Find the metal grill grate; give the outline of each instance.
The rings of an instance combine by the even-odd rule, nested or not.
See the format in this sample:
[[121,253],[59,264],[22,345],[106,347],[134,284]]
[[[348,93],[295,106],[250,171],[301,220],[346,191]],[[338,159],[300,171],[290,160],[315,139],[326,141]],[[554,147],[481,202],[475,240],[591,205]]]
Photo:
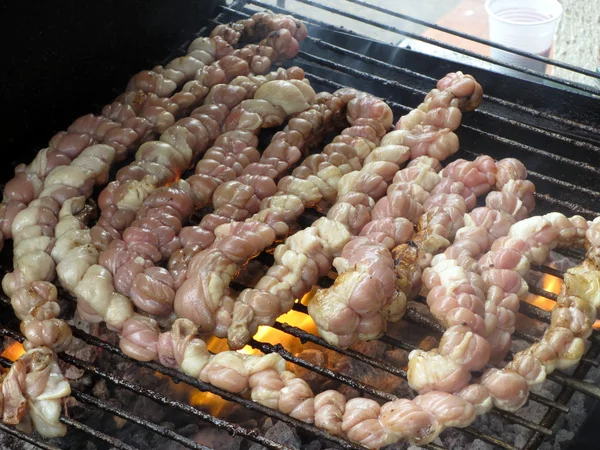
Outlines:
[[[569,214],[580,214],[590,218],[600,215],[596,210],[600,192],[600,134],[594,125],[600,122],[600,115],[593,89],[534,72],[543,82],[552,82],[553,86],[527,82],[438,59],[372,41],[324,22],[330,12],[417,39],[424,38],[308,0],[296,1],[320,9],[319,20],[297,14],[309,27],[309,37],[303,44],[301,54],[291,63],[303,67],[316,90],[330,90],[345,86],[357,87],[386,99],[397,117],[418,104],[437,78],[450,71],[461,70],[473,73],[487,91],[481,108],[465,117],[458,132],[463,148],[456,156],[471,158],[484,152],[496,158],[515,156],[524,162],[538,190],[536,213],[543,213],[555,210]],[[600,333],[594,332],[586,355],[572,373],[555,372],[547,377],[563,387],[555,399],[532,394],[529,399],[548,408],[539,424],[519,415],[496,410],[492,412],[508,422],[518,424],[531,431],[522,449],[533,449],[554,432],[552,428],[559,416],[569,412],[568,402],[576,391],[600,400],[600,388],[583,380],[591,367],[598,367],[597,355],[600,350]],[[103,370],[68,354],[60,354],[62,360],[115,385],[155,401],[159,405],[177,409],[189,415],[190,421],[199,419],[270,449],[289,448],[262,436],[257,430],[244,428],[206,413],[195,407],[132,382],[111,370]],[[313,436],[347,449],[358,449],[362,447],[235,394],[226,392],[156,363],[134,362],[140,366],[161,373],[172,380],[215,395],[251,410],[284,422]],[[292,363],[375,397],[387,400],[395,399],[394,395],[356,379],[296,357],[281,346],[254,340],[249,344],[264,353],[277,352]],[[187,448],[204,450],[208,448],[163,426],[150,422],[129,411],[115,407],[101,399],[74,389],[73,395],[78,401],[117,416],[167,438]],[[364,363],[400,378],[406,378],[406,371],[385,361],[351,349],[340,349],[305,331],[285,323],[276,323],[274,329]],[[277,6],[259,1],[238,1],[223,7],[213,23],[224,23],[246,17],[259,7],[284,12],[285,1],[277,1]],[[62,422],[111,447],[128,450],[135,447],[63,415]],[[440,325],[414,308],[409,308],[404,320],[422,327],[435,336],[444,331]],[[481,430],[475,424],[462,431],[500,448],[518,450],[515,444]],[[117,347],[75,328],[73,334],[87,344],[126,358]],[[1,424],[0,429],[41,448],[54,449],[61,447]],[[551,320],[549,312],[523,302],[520,313],[547,323]],[[395,337],[387,335],[379,340],[393,347],[409,351],[415,347]],[[22,335],[3,323],[0,327],[0,334],[22,342]],[[530,292],[555,301],[556,295],[530,282]],[[535,271],[561,278],[563,272],[547,266],[538,266]],[[316,217],[314,212],[307,212],[300,221],[303,226],[309,225]],[[557,62],[562,67],[594,77],[598,75]],[[432,26],[407,16],[383,10],[398,18]],[[533,343],[535,337],[518,331],[514,336]],[[433,40],[435,45],[466,54],[463,50]],[[581,258],[581,253],[567,249],[565,256]],[[306,308],[298,302],[293,309],[306,315]],[[382,11],[359,0],[349,0],[354,3]],[[532,75],[528,70],[506,65],[510,68]],[[1,357],[0,364],[8,367],[11,362]],[[561,104],[547,107],[548,98]],[[425,448],[442,449],[439,445],[430,444]],[[515,97],[511,91],[516,85],[519,89]],[[2,295],[3,304],[8,304],[8,299]]]

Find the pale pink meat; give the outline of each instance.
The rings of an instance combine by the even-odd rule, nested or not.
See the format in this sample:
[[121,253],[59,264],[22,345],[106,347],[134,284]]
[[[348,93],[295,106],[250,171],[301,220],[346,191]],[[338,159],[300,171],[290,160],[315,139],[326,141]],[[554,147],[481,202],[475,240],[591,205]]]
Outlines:
[[330,433],[336,435],[342,434],[342,420],[345,410],[346,404],[346,400],[342,394],[336,391],[331,390],[327,390],[315,396],[314,402],[315,414],[315,425],[320,428],[325,430]]

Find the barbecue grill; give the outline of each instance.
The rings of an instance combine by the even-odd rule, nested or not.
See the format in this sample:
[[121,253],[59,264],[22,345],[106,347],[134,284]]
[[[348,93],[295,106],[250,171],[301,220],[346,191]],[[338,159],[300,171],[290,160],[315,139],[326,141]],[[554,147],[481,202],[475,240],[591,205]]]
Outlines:
[[[302,66],[316,91],[352,86],[379,96],[391,106],[397,118],[417,105],[440,77],[457,70],[472,74],[484,87],[484,101],[478,110],[465,115],[458,131],[462,148],[454,157],[472,159],[482,153],[496,158],[517,157],[525,164],[536,187],[536,214],[558,211],[568,215],[578,214],[590,219],[599,216],[600,180],[600,92],[590,87],[496,61],[418,35],[311,0],[266,2],[237,0],[231,4],[194,1],[145,6],[140,2],[106,2],[102,5],[69,5],[74,22],[62,34],[57,32],[59,13],[33,12],[42,32],[54,37],[48,42],[34,42],[32,64],[24,75],[12,73],[2,89],[15,82],[7,98],[23,107],[16,113],[4,141],[16,163],[32,159],[32,149],[43,147],[48,137],[76,117],[112,99],[116,93],[108,88],[121,87],[132,73],[182,54],[191,38],[208,33],[214,26],[247,17],[257,10],[268,8],[276,12],[294,11],[294,15],[306,23],[309,33],[297,58],[285,64]],[[569,402],[575,393],[595,401],[600,399],[600,388],[585,378],[591,368],[599,367],[600,333],[593,332],[587,353],[574,370],[553,372],[547,379],[561,387],[554,397],[532,393],[529,401],[546,409],[539,422],[522,413],[490,412],[504,422],[521,426],[525,434],[521,442],[512,442],[481,427],[479,421],[459,432],[502,449],[535,449],[558,430],[552,427],[570,411]],[[289,449],[258,431],[211,414],[179,398],[161,393],[123,375],[114,368],[91,364],[68,354],[59,354],[61,360],[103,381],[153,401],[154,407],[178,411],[191,422],[205,421],[215,428],[270,449]],[[231,394],[156,363],[129,361],[173,381],[207,392],[261,415],[286,423],[300,433],[325,443],[324,448],[334,446],[346,449],[364,448],[235,394]],[[534,81],[434,57],[367,38],[350,29],[334,26],[341,18],[357,20],[379,29],[424,41],[454,52],[472,56],[501,69],[508,69],[535,77]],[[45,440],[0,423],[0,432],[43,449],[71,448],[88,439],[101,448],[136,449],[139,444],[92,421],[73,419],[67,409],[61,419],[80,440],[64,439]],[[82,389],[73,389],[73,397],[93,410],[102,411],[162,437],[185,448],[205,450],[211,448],[129,409]],[[393,394],[351,376],[293,355],[284,346],[271,344],[254,337],[249,346],[264,353],[278,352],[289,362],[375,398],[389,400],[396,398]],[[337,348],[317,336],[292,325],[279,322],[273,327],[282,332],[403,379],[407,376],[405,369],[358,350]],[[444,329],[417,307],[422,298],[409,308],[404,321],[436,337]],[[7,298],[2,293],[0,335],[18,341],[23,339]],[[534,268],[538,277],[530,282],[530,293],[552,300],[558,297],[536,281],[543,275],[561,279],[564,272],[559,268],[540,266]],[[74,327],[74,336],[107,354],[125,357],[115,344]],[[83,7],[107,19],[104,31],[97,30],[95,47],[87,37]],[[523,301],[520,312],[524,315],[549,324],[550,312]],[[390,332],[379,340],[391,347],[409,351],[416,347],[402,336]],[[434,25],[355,0],[349,1],[397,19],[441,29]],[[560,67],[599,78],[594,72],[536,57]],[[301,217],[300,226],[307,226],[319,216],[310,210]],[[11,249],[3,250],[3,274],[10,269]],[[584,255],[576,250],[561,250],[564,257],[580,260]],[[531,344],[536,338],[527,332],[517,331],[514,336]],[[2,180],[8,180],[13,169],[8,163],[2,169]],[[299,314],[306,314],[306,307],[298,301],[293,309]],[[45,58],[55,58],[46,71],[36,71],[49,61]],[[7,368],[12,362],[2,356],[0,363]],[[431,443],[425,448],[440,449],[445,447]],[[60,46],[69,41],[70,53]],[[268,253],[258,259],[268,263]],[[454,32],[479,42],[490,43]]]

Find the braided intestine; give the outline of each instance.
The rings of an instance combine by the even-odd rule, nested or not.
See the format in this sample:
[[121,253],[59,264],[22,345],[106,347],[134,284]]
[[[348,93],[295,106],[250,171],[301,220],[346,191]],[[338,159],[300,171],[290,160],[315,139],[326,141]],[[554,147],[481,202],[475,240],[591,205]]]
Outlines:
[[45,345],[57,350],[64,350],[72,340],[69,326],[61,319],[57,319],[60,309],[56,301],[56,289],[49,282],[54,279],[56,266],[54,256],[65,250],[55,232],[63,233],[68,231],[72,239],[84,238],[65,223],[62,227],[57,226],[58,219],[69,212],[75,199],[79,199],[79,209],[76,213],[85,216],[91,212],[85,206],[85,198],[90,195],[95,184],[105,182],[110,166],[114,159],[115,151],[111,146],[99,144],[87,148],[68,166],[57,167],[47,176],[40,197],[30,203],[28,207],[17,215],[13,224],[14,254],[14,264],[15,270],[4,277],[2,284],[4,290],[9,296],[17,314],[23,321],[21,325],[23,332],[28,339],[27,345]]
[[[112,273],[104,267],[98,264],[99,259],[115,271],[121,266],[117,264],[131,253],[122,254],[120,260],[116,257],[111,261],[105,257],[101,258],[93,243],[93,234],[85,225],[85,221],[78,221],[64,214],[64,231],[71,225],[79,231],[75,234],[64,233],[57,239],[62,244],[57,246],[65,250],[52,255],[59,261],[58,272],[59,278],[64,287],[78,296],[78,313],[87,320],[94,322],[104,320],[113,328],[120,329],[124,321],[134,313],[130,298],[116,291]],[[190,214],[193,206],[186,196],[191,192],[190,184],[181,180],[169,188],[158,190],[148,198],[142,213],[148,214],[147,224],[152,226],[158,222],[160,227],[164,225],[160,219],[173,227],[173,219],[181,221],[185,214]],[[218,143],[226,148],[228,144],[236,142],[241,138],[248,140],[250,136],[255,139],[254,134],[238,130],[219,138]],[[149,245],[135,240],[136,236],[133,232],[130,242],[132,251],[137,252],[133,260],[134,265],[142,255],[152,254]],[[157,235],[141,227],[139,235],[153,237],[158,241]],[[159,278],[165,270],[157,268],[156,273],[148,272]],[[266,77],[254,77],[256,82],[266,82]],[[169,203],[162,208],[154,208],[164,201]],[[160,248],[155,251],[156,259],[161,257]],[[187,147],[185,142],[180,142],[180,146],[184,151]],[[248,87],[253,85],[247,78],[244,84]],[[272,77],[280,76],[282,72],[277,71]],[[290,73],[298,74],[296,69],[290,69]],[[130,240],[130,235],[126,233],[125,241]],[[161,304],[154,304],[155,309],[161,308]],[[141,260],[142,272],[146,269]],[[123,241],[114,241],[113,246]],[[166,213],[161,215],[156,213]]]
[[[210,331],[212,323],[206,321],[205,315],[210,317],[227,299],[223,290],[228,287],[228,281],[223,282],[222,289],[211,290],[208,284],[200,297],[192,294],[200,291],[196,287],[197,273],[207,274],[206,279],[213,276],[211,268],[214,264],[223,264],[228,261],[227,267],[235,273],[250,258],[266,249],[276,237],[283,238],[287,233],[288,227],[294,223],[305,207],[317,204],[324,198],[312,180],[312,189],[306,189],[309,173],[306,172],[315,158],[310,156],[292,175],[281,179],[278,185],[279,190],[263,200],[260,209],[243,223],[237,222],[220,226],[215,231],[218,237],[213,246],[199,254],[193,259],[188,270],[188,278],[177,293],[175,307],[179,316],[192,319],[205,330]],[[334,95],[329,95],[327,107],[318,109],[321,119],[312,116],[313,129],[317,135],[323,135],[325,131],[331,127],[335,117],[343,114],[342,101]],[[225,336],[232,318],[223,324],[217,319],[217,335]],[[347,170],[351,168],[346,157],[339,157],[331,160],[341,165],[341,170]],[[294,128],[302,128],[307,139],[316,135],[300,122],[296,122]],[[262,239],[260,248],[252,237],[259,229],[267,239]],[[294,208],[279,212],[277,204],[297,204]],[[233,299],[229,300],[228,310],[230,315],[233,307]],[[373,99],[365,97],[359,101],[373,103]],[[335,188],[335,180],[330,179],[331,188]],[[298,174],[305,174],[307,178],[298,178]],[[279,259],[280,255],[276,250],[274,258]],[[291,133],[297,133],[294,129],[290,128]],[[322,179],[321,186],[327,178]],[[212,254],[216,259],[212,262]],[[302,149],[305,146],[298,143]]]
[[11,425],[16,425],[26,418],[30,418],[37,431],[42,437],[51,438],[65,435],[67,430],[64,424],[60,423],[60,419],[62,399],[72,394],[69,383],[64,379],[54,353],[46,347],[41,347],[28,350],[16,361],[12,365],[8,372],[0,377],[0,414],[4,423]]
[[[200,81],[219,80],[228,66],[233,66],[239,58],[246,58],[253,73],[265,73],[275,52],[282,57],[295,54],[299,42],[306,37],[306,29],[302,23],[288,16],[257,13],[251,18],[226,27],[218,27],[210,38],[198,38],[191,45],[187,55],[175,58],[164,68],[157,66],[153,70],[140,72],[129,83],[126,92],[102,110],[102,115],[97,116],[90,114],[77,119],[67,130],[58,133],[49,141],[49,147],[38,152],[33,162],[27,166],[23,164],[16,167],[14,178],[5,185],[3,201],[0,205],[0,248],[6,238],[12,237],[12,223],[16,215],[38,196],[48,173],[58,166],[67,165],[86,148],[99,142],[112,146],[117,153],[117,160],[123,159],[127,151],[152,136],[154,130],[161,132],[174,122],[174,114],[181,108],[187,108],[197,99],[195,94],[203,90],[198,87]],[[282,30],[284,37],[271,40],[275,47],[251,45],[234,52],[233,47],[239,39],[264,38],[270,31]],[[166,98],[179,86],[195,76],[200,79],[189,81],[183,91],[174,94],[170,100]],[[220,63],[212,64],[233,53],[233,57]]]
[[[382,176],[375,171],[376,177],[369,180],[369,173],[377,164],[369,164],[368,170],[356,171],[343,177],[339,182],[338,195],[339,199],[335,209],[328,212],[328,217],[317,221],[314,226],[297,233],[289,242],[295,248],[290,248],[285,244],[274,254],[281,259],[266,274],[254,289],[247,289],[241,293],[235,305],[233,321],[228,333],[228,341],[231,348],[241,348],[250,338],[259,325],[271,324],[278,316],[291,308],[294,299],[309,291],[316,282],[317,271],[311,269],[310,276],[300,273],[301,268],[317,267],[330,268],[332,259],[324,257],[321,248],[326,248],[334,258],[346,243],[335,231],[329,231],[329,240],[335,235],[335,243],[328,243],[325,233],[316,231],[318,227],[328,225],[334,230],[340,227],[331,227],[331,219],[345,225],[343,227],[356,235],[369,220],[371,204],[368,197],[380,198],[383,193],[374,194],[375,179]],[[481,87],[469,76],[459,73],[448,75],[437,84],[445,89],[445,94],[429,95],[419,109],[424,114],[431,109],[432,115],[438,117],[438,122],[447,120],[455,127],[457,121],[448,119],[451,114],[443,114],[442,105],[455,114],[456,107],[473,101],[479,103],[481,96]],[[451,129],[422,130],[408,138],[410,133],[403,129],[404,122],[398,124],[399,129],[388,134],[386,143],[409,146],[412,156],[436,154],[446,157],[458,150],[458,141]],[[352,131],[366,138],[375,139],[382,132],[368,115],[360,116],[362,121]],[[311,232],[321,239],[312,238],[303,243],[303,236]],[[353,95],[352,90],[342,90],[337,93],[342,99],[346,95]],[[360,183],[367,183],[353,193]],[[458,99],[453,92],[463,96]],[[386,150],[380,149],[382,156]],[[372,193],[365,197],[367,191]]]
[[[423,212],[423,204],[426,200],[438,211],[447,211],[446,205],[439,205],[439,195],[427,200],[440,179],[431,167],[416,160],[407,168],[397,173],[385,197],[378,201],[373,209],[371,221],[360,232],[360,236],[353,238],[345,247],[341,255],[333,261],[339,275],[331,289],[318,289],[308,305],[309,313],[317,325],[321,335],[331,343],[344,347],[350,345],[358,339],[369,340],[379,337],[384,331],[388,320],[400,320],[406,307],[406,292],[396,287],[394,265],[390,250],[400,244],[407,242],[412,236],[412,222],[417,222]],[[429,125],[434,120],[445,136],[455,136],[451,131],[460,125],[461,113],[459,108],[450,105],[465,103],[465,99],[454,98],[451,82],[448,90],[441,92],[436,89],[428,94],[424,103],[398,121],[395,131],[386,136],[382,143],[406,144],[410,146],[412,158],[424,155],[450,156],[448,152],[440,153],[441,143],[424,139],[407,140],[406,135],[415,136],[421,132],[425,122]],[[466,80],[471,89],[459,91],[465,97],[480,97],[480,87],[469,77],[459,75],[457,85]],[[455,74],[450,74],[437,84],[445,86],[445,80],[455,80]],[[439,226],[423,216],[419,225],[425,224]],[[448,216],[451,222],[454,217]],[[459,215],[465,212],[460,210]]]
[[[219,239],[213,247],[198,253],[202,248],[202,239],[211,231],[205,229],[206,225],[190,228],[191,236],[189,240],[193,246],[190,253],[191,261],[175,260],[179,265],[170,267],[176,279],[187,271],[188,275],[178,291],[174,302],[177,314],[192,317],[200,326],[203,331],[213,331],[225,336],[230,319],[233,299],[223,298],[229,282],[241,264],[270,245],[279,231],[284,233],[288,226],[285,220],[294,221],[290,214],[299,215],[303,209],[302,202],[282,192],[261,202],[263,208],[270,208],[266,216],[260,213],[244,222],[236,222],[218,227],[215,231]],[[312,107],[292,120],[282,133],[277,134],[254,169],[270,168],[270,175],[276,177],[279,169],[284,171],[293,161],[289,161],[290,157],[298,158],[307,145],[313,145],[341,120],[345,110],[341,101],[330,94],[320,94],[314,97]],[[123,327],[121,348],[134,358],[146,358],[156,354],[155,346],[159,331],[156,321],[134,315]],[[314,134],[302,126],[309,121],[305,117],[314,118]],[[303,129],[307,137],[302,143],[299,139],[297,128]],[[145,329],[144,339],[138,339],[138,329]],[[271,218],[266,223],[260,221],[260,217]],[[223,236],[219,235],[225,227],[227,231]],[[314,112],[318,112],[321,119],[316,119]],[[295,142],[287,142],[293,137]]]
[[[239,106],[233,109],[225,122],[225,134],[219,137],[217,143],[196,166],[196,174],[185,180],[180,180],[170,186],[154,191],[143,203],[134,222],[125,232],[122,240],[114,240],[106,251],[100,255],[100,261],[114,276],[116,290],[132,299],[139,308],[152,314],[167,315],[172,311],[173,298],[178,285],[169,271],[154,265],[162,259],[167,259],[182,246],[178,234],[182,229],[183,221],[187,219],[193,211],[206,205],[210,200],[212,193],[213,203],[219,205],[223,195],[214,187],[237,176],[244,177],[246,167],[258,164],[259,154],[255,135],[260,129],[280,125],[286,117],[286,111],[265,99],[256,99],[241,102]],[[301,95],[295,84],[298,80],[290,78],[284,85],[279,81],[267,82],[262,85],[266,88],[272,83],[277,83],[279,96],[292,97],[294,93]],[[231,209],[237,200],[241,201],[242,195],[223,198],[223,207]],[[299,103],[294,110],[290,104],[288,113],[295,113],[309,105],[302,96],[303,103]],[[284,166],[293,162],[296,157],[290,150],[284,160],[279,160]],[[314,95],[309,85],[301,82],[308,90],[307,95]],[[263,161],[273,153],[267,150],[263,155]],[[295,67],[289,71],[291,75],[299,75]],[[255,93],[260,94],[260,87]]]
[[[378,201],[373,209],[370,222],[361,229],[359,235],[352,238],[333,262],[338,274],[333,286],[327,289],[318,289],[312,297],[308,305],[308,311],[318,328],[321,336],[329,342],[340,347],[347,347],[358,339],[369,340],[378,338],[384,331],[388,320],[399,320],[406,307],[406,297],[395,285],[394,262],[390,253],[390,249],[409,240],[413,233],[413,226],[423,211],[422,203],[440,179],[435,170],[437,160],[423,161],[423,157],[418,157],[404,169],[396,173],[393,184],[388,188],[388,195]],[[412,191],[415,195],[407,195]]]
[[[326,149],[327,154],[342,143],[348,145],[347,156],[357,155],[356,169],[344,174],[339,169],[349,170],[353,167],[347,164],[347,158],[337,158],[327,157],[327,163],[320,168],[319,160],[312,160],[306,165],[302,166],[290,177],[282,179],[280,183],[288,194],[299,196],[304,205],[328,209],[328,202],[335,200],[335,205],[328,211],[328,216],[318,220],[311,226],[294,234],[275,250],[275,263],[253,289],[246,289],[240,294],[234,308],[232,324],[227,331],[230,346],[237,348],[244,345],[259,325],[269,323],[291,308],[294,298],[311,289],[315,282],[330,269],[332,260],[351,236],[348,230],[362,227],[369,219],[374,200],[382,196],[393,175],[408,156],[408,149],[401,146],[378,147],[381,138],[391,123],[391,111],[381,100],[346,90],[335,93],[346,102],[350,98],[348,105],[348,119],[351,125],[334,141],[332,149]],[[379,148],[373,160],[367,160],[370,153]],[[332,164],[343,163],[336,171]],[[367,161],[361,169],[362,160]]]
[[[250,64],[255,53],[261,49],[270,49],[269,54],[271,59],[293,57],[297,52],[290,55],[278,53],[279,41],[296,39],[285,29],[269,35],[257,46],[247,47],[239,51],[239,56],[234,52],[222,60],[202,69],[195,80],[189,82],[182,88],[191,98],[186,107],[196,106],[203,101],[205,105],[193,111],[190,117],[179,120],[164,131],[159,140],[144,143],[136,154],[136,161],[118,172],[116,180],[110,183],[100,195],[99,200],[101,216],[93,231],[94,242],[99,249],[106,249],[113,239],[118,239],[135,218],[140,205],[155,189],[171,183],[180,177],[181,173],[207,149],[223,131],[224,122],[230,113],[240,102],[251,97],[256,89],[252,80],[246,82],[251,71]],[[216,72],[222,76],[213,76]]]
[[[139,131],[143,128],[145,133],[129,133],[134,139],[126,146],[117,146],[114,140],[107,140],[112,145],[94,145],[84,150],[64,147],[61,151],[68,153],[73,159],[46,172],[48,154],[32,164],[32,169],[44,171],[45,177],[42,184],[36,184],[37,199],[28,198],[29,206],[12,216],[11,233],[15,242],[14,272],[6,275],[3,281],[3,289],[11,297],[20,289],[26,289],[34,281],[51,281],[55,275],[55,266],[70,249],[74,251],[67,260],[71,263],[92,261],[95,254],[84,226],[75,225],[76,229],[59,236],[54,231],[60,208],[71,198],[80,196],[89,197],[95,184],[106,184],[110,164],[123,158],[126,150],[142,135],[146,137],[153,127],[159,131],[166,127],[160,141],[145,142],[136,154],[137,163],[120,171],[118,177],[125,181],[121,186],[114,182],[101,195],[99,201],[105,215],[101,219],[101,225],[107,223],[106,216],[111,218],[110,223],[119,225],[127,224],[132,211],[144,196],[154,189],[155,185],[165,182],[186,168],[205,144],[204,140],[217,136],[219,131],[215,126],[224,114],[223,108],[207,106],[199,107],[195,118],[187,118],[173,126],[172,113],[182,109],[180,105],[134,89],[137,82],[131,82],[129,91],[112,104],[104,108],[103,113],[106,117],[121,118]],[[211,85],[205,72],[234,76],[242,69],[247,72],[248,64],[238,56],[232,56],[222,64],[218,61],[199,70],[197,83]],[[60,347],[71,338],[64,332],[66,325],[57,319],[54,306],[45,310],[45,338],[36,341],[50,340],[51,336],[64,336],[63,342],[51,341],[51,345]],[[240,55],[251,60],[252,53],[265,48],[281,47],[289,50],[280,40],[294,41],[294,37],[286,30],[268,37],[258,46],[240,50]],[[97,133],[107,134],[115,127],[104,122],[104,116],[95,117],[90,115],[77,120],[72,128],[79,130],[87,127]],[[200,38],[192,43],[193,50],[216,54],[219,40]],[[113,227],[107,231],[100,226],[101,232],[96,234],[96,244],[119,232]],[[162,118],[149,125],[136,115],[141,110]],[[209,92],[209,99],[228,98],[218,84]],[[127,302],[111,293],[108,298],[119,298],[113,317],[125,311]],[[73,276],[77,271],[63,263],[62,267],[69,272],[71,285],[77,280]],[[133,77],[150,89],[151,85],[158,89],[166,85],[162,81],[148,84]],[[194,99],[187,107],[206,96],[207,89],[201,96],[189,93]],[[27,330],[42,329],[31,321]],[[282,56],[274,50],[269,53],[271,58]],[[117,198],[126,206],[119,211]],[[163,75],[158,74],[153,81],[164,80]],[[56,241],[60,242],[57,251],[52,251]],[[229,64],[234,57],[240,64]],[[298,26],[298,36],[302,36],[302,27]],[[56,305],[52,298],[48,298],[49,304]],[[60,139],[72,139],[64,134]],[[9,224],[5,214],[3,224]],[[46,326],[56,328],[52,333]],[[61,277],[61,281],[66,281],[68,277]],[[168,73],[175,74],[175,68]],[[171,112],[163,114],[168,108]]]
[[495,241],[507,235],[512,224],[528,215],[534,205],[533,184],[522,179],[526,176],[525,168],[517,160],[507,159],[497,163],[501,181],[495,185],[500,190],[490,193],[485,202],[496,207],[478,208],[465,217],[465,226],[457,231],[455,243],[443,253],[433,258],[432,265],[423,272],[423,283],[427,293],[427,301],[435,317],[448,327],[438,349],[427,352],[416,351],[411,353],[409,365],[409,384],[420,392],[436,389],[454,392],[462,388],[470,380],[470,371],[482,369],[491,357],[496,363],[503,358],[510,345],[510,336],[514,330],[516,312],[520,301],[528,292],[527,285],[521,277],[529,271],[529,262],[523,254],[526,247],[538,253],[537,247],[544,243],[548,230],[533,230],[528,242],[511,240],[512,246],[498,252],[493,250],[485,254]]

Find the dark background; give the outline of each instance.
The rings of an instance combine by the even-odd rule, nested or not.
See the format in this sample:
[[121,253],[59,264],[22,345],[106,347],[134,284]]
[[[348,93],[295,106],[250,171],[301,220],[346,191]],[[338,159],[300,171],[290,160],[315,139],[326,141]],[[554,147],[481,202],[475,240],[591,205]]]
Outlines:
[[30,162],[39,149],[46,147],[50,139],[56,132],[66,129],[77,117],[89,113],[99,113],[103,105],[109,103],[124,90],[130,77],[137,72],[161,63],[178,47],[187,42],[205,25],[207,17],[213,17],[217,0],[146,0],[107,0],[99,2],[68,0],[55,2],[38,0],[33,2],[1,2],[0,15],[3,19],[1,46],[2,54],[0,93],[3,108],[2,131],[0,138],[0,181],[5,182],[12,174],[12,165],[22,162]]

